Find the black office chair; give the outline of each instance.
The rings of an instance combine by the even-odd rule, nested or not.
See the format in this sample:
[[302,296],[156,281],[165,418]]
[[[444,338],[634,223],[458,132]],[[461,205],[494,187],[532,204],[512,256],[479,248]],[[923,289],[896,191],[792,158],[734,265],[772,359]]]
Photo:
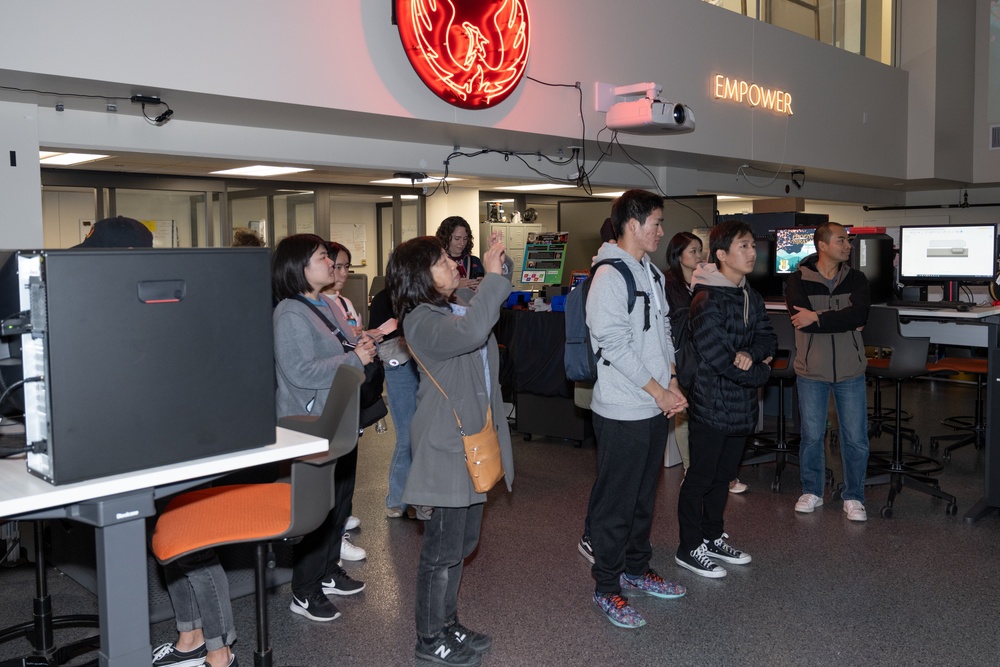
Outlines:
[[[794,364],[796,353],[794,330],[787,312],[771,312],[769,316],[777,338],[777,350],[771,362],[771,377],[778,380],[778,411],[775,431],[754,433],[748,440],[748,447],[751,455],[741,462],[741,467],[775,462],[775,476],[771,486],[772,491],[780,492],[781,476],[786,464],[799,465],[798,450],[798,434],[788,433],[785,416],[785,388],[795,380]],[[828,471],[828,482],[832,481],[832,471]]]
[[898,311],[893,308],[876,306],[871,308],[868,321],[862,332],[865,345],[879,348],[888,354],[869,361],[868,373],[876,378],[893,380],[896,384],[895,423],[892,449],[888,451],[874,451],[870,453],[866,486],[888,484],[889,490],[887,502],[880,512],[884,518],[891,518],[895,497],[905,486],[947,501],[946,513],[953,515],[957,513],[956,497],[941,490],[938,480],[929,476],[942,470],[943,466],[933,458],[912,454],[902,454],[903,434],[901,424],[902,385],[905,381],[925,374],[929,339],[904,337],[900,332]]
[[968,415],[947,417],[941,420],[941,424],[958,432],[952,434],[931,436],[930,447],[932,451],[937,450],[941,441],[952,442],[941,455],[945,463],[951,460],[951,452],[965,446],[972,445],[978,450],[982,450],[985,445],[986,425],[986,414],[984,409],[985,381],[988,371],[988,360],[983,357],[946,356],[935,362],[927,364],[927,371],[935,372],[967,373],[977,375],[976,392],[975,415]]
[[330,443],[328,453],[299,459],[292,463],[290,483],[252,484],[221,486],[184,493],[174,498],[158,518],[152,541],[152,549],[159,562],[167,563],[195,552],[228,544],[251,543],[255,544],[256,606],[257,643],[254,658],[254,667],[271,667],[273,658],[268,636],[268,621],[266,577],[269,544],[303,536],[317,528],[324,521],[334,504],[334,472],[336,460],[351,451],[358,444],[359,388],[364,378],[362,370],[342,364],[336,371],[327,402],[321,415],[284,417],[278,421],[280,426],[328,439]]

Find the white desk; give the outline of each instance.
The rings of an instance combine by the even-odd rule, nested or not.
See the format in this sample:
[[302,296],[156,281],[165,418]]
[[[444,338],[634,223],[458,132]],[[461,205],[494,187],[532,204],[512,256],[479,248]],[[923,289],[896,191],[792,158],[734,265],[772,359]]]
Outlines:
[[140,471],[58,486],[52,485],[28,473],[23,457],[0,460],[0,517],[30,520],[61,518],[82,522],[95,527],[101,649],[99,659],[101,667],[131,667],[150,664],[151,654],[149,631],[145,519],[155,514],[153,499],[174,493],[199,483],[201,479],[249,467],[321,453],[327,450],[329,441],[278,427],[275,444],[268,446]]

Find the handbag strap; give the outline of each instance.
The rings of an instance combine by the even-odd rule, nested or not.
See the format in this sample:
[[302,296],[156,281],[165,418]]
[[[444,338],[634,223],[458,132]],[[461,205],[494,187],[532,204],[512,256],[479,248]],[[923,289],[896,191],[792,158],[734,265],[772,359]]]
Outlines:
[[[431,380],[446,399],[450,402],[450,398],[426,367],[420,360],[410,347],[410,354],[417,362]],[[460,419],[453,405],[453,410],[459,429],[461,435],[466,436]],[[486,424],[492,423],[492,415],[490,403],[488,399],[487,404]]]
[[319,318],[338,338],[343,346],[347,349],[353,350],[357,344],[350,343],[340,329],[323,314],[318,307],[305,297],[299,294],[295,294],[292,298],[303,303],[311,309]]

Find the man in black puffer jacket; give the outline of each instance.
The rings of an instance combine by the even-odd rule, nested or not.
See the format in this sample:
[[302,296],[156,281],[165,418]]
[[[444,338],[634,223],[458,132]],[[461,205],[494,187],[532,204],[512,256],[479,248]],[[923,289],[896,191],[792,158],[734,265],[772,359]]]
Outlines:
[[691,346],[687,349],[697,357],[697,371],[689,393],[690,465],[680,491],[678,505],[680,544],[675,559],[677,563],[701,576],[718,578],[727,574],[713,559],[735,564],[745,564],[751,561],[750,555],[726,544],[723,519],[730,480],[735,477],[744,450],[746,437],[753,432],[758,415],[757,389],[767,383],[770,375],[769,363],[776,350],[776,338],[760,294],[747,285],[746,277],[753,269],[757,257],[752,229],[743,221],[731,221],[713,227],[710,237],[710,255],[715,263],[699,265],[693,277],[694,294],[689,313]]

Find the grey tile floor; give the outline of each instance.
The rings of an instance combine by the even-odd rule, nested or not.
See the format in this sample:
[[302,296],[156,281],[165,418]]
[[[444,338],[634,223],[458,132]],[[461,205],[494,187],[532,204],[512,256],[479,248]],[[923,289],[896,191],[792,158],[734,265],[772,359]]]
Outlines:
[[[672,563],[677,540],[676,493],[683,474],[679,467],[664,470],[659,489],[653,534],[653,568],[688,587],[688,596],[675,602],[633,597],[649,624],[633,632],[612,627],[592,606],[589,566],[576,551],[594,470],[594,447],[537,438],[528,443],[515,436],[516,481],[513,494],[495,488],[487,505],[480,548],[467,564],[459,601],[463,623],[494,635],[494,649],[482,660],[486,666],[605,665],[992,665],[1000,659],[1000,560],[997,556],[1000,518],[994,516],[970,526],[961,517],[982,495],[984,454],[969,448],[958,450],[940,477],[941,487],[958,497],[959,515],[946,516],[945,503],[904,488],[890,520],[877,515],[888,493],[884,485],[867,491],[870,520],[864,524],[848,523],[837,501],[810,515],[796,515],[792,509],[799,492],[796,467],[786,469],[780,493],[770,491],[774,467],[743,468],[739,476],[751,486],[746,494],[730,497],[725,523],[733,543],[754,555],[748,566],[728,566],[729,576],[721,580],[703,580]],[[368,587],[361,595],[336,601],[344,616],[329,624],[316,624],[288,612],[288,587],[271,592],[269,606],[276,665],[413,665],[413,586],[421,538],[420,522],[385,518],[383,510],[387,470],[393,441],[391,429],[386,435],[366,434],[362,441],[354,512],[363,520],[354,542],[368,549],[367,563],[346,565]],[[972,412],[973,388],[922,380],[905,385],[905,401],[926,449],[930,435],[944,431],[936,421],[949,414]],[[33,586],[30,567],[0,570],[0,626],[29,618]],[[93,610],[94,599],[68,578],[52,574],[55,609],[63,613]],[[233,602],[241,639],[236,650],[243,667],[251,666],[254,634],[252,597]],[[152,627],[153,645],[174,638],[171,621]],[[23,641],[0,645],[0,661],[24,651]],[[838,451],[833,447],[828,460],[840,480]],[[890,447],[887,435],[873,441],[873,450]]]

